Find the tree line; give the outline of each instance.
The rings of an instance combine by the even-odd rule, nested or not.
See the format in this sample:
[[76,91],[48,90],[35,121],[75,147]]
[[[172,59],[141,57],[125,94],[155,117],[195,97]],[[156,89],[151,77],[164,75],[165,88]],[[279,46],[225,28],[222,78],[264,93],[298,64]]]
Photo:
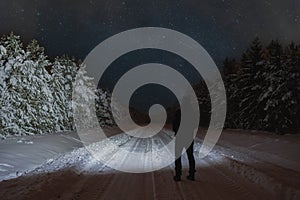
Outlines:
[[[0,41],[0,137],[4,138],[9,135],[17,135],[34,134],[51,133],[61,131],[70,131],[76,129],[73,122],[72,99],[73,83],[80,67],[83,71],[78,74],[83,81],[89,80],[79,61],[67,56],[56,57],[53,61],[50,61],[44,52],[44,48],[40,46],[36,40],[33,40],[24,48],[20,37],[12,33],[2,37]],[[96,96],[88,95],[81,98],[96,98],[97,115],[100,125],[109,125],[114,124],[110,110],[110,94],[106,91],[102,89],[97,89]],[[81,89],[86,86],[86,83],[80,82],[82,84]],[[77,106],[83,107],[87,105],[82,104]],[[85,93],[89,88],[84,88]]]
[[[272,40],[269,44],[264,46],[258,38],[255,38],[248,48],[242,55],[240,60],[226,58],[223,63],[222,74],[227,96],[227,114],[225,127],[239,129],[249,129],[271,131],[281,134],[286,133],[299,133],[300,127],[300,46],[293,43],[287,45],[283,45],[277,40]],[[205,83],[201,82],[194,87],[198,97],[201,113],[203,118],[200,124],[205,126],[208,125],[210,116],[210,101]]]
[[[77,110],[83,113],[89,107],[82,100],[89,98],[96,98],[96,113],[101,127],[115,124],[111,111],[111,94],[107,91],[100,88],[87,94],[88,89],[91,80],[86,74],[85,68],[81,67],[81,62],[73,58],[66,56],[57,57],[52,61],[45,55],[44,48],[40,46],[36,40],[32,40],[25,48],[20,37],[12,33],[1,38],[0,43],[0,138],[9,135],[37,134],[70,130],[75,130],[73,119],[72,100],[73,83],[77,74],[83,82],[77,82],[78,86],[84,96],[79,97],[78,104],[73,104],[73,106],[81,106]],[[283,46],[279,41],[275,40],[264,46],[257,37],[242,55],[240,60],[226,58],[223,63],[222,74],[227,96],[227,114],[225,127],[239,129],[250,129],[272,131],[278,133],[298,133],[300,129],[300,46],[293,43]],[[198,97],[201,118],[200,126],[208,126],[210,119],[211,102],[205,82],[201,82],[193,87]],[[89,120],[89,116],[82,115],[82,121]],[[81,124],[90,124],[86,122]]]

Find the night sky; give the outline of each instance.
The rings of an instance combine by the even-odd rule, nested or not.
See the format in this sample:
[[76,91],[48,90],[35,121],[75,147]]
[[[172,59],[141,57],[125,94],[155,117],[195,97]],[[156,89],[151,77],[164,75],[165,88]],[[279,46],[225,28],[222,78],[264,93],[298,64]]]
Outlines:
[[[131,0],[127,1],[117,0],[89,0],[53,0],[49,1],[35,0],[0,0],[0,34],[6,34],[12,31],[22,36],[25,43],[34,38],[38,40],[52,58],[57,55],[67,54],[82,59],[97,45],[107,38],[122,31],[134,28],[150,26],[170,28],[188,35],[200,43],[209,53],[219,67],[225,57],[239,57],[253,39],[258,35],[264,43],[268,43],[272,39],[278,39],[283,43],[294,41],[300,43],[300,0],[191,0]],[[185,65],[182,73],[192,81],[200,77],[189,75],[194,74],[192,70],[186,70],[190,67],[178,58],[169,60],[167,55],[163,58],[159,58],[160,52],[153,52],[147,58],[152,58],[158,62],[172,65],[178,65],[179,70]],[[142,64],[144,59],[132,59],[121,58],[112,65],[112,69],[123,71],[117,66],[122,65]],[[105,80],[113,84],[120,77],[108,73]],[[146,52],[140,52],[141,55]]]
[[127,1],[115,0],[89,0],[53,0],[49,1],[31,0],[0,0],[0,34],[6,34],[12,31],[21,35],[25,42],[35,38],[46,48],[46,52],[51,56],[60,55],[66,53],[82,59],[100,42],[112,35],[128,29],[149,26],[155,26],[169,28],[185,33],[196,40],[205,47],[217,63],[223,60],[225,56],[238,57],[254,37],[259,36],[265,43],[272,39],[278,39],[283,42],[300,41],[300,0],[229,0],[187,0],[183,1],[175,0],[131,0]]

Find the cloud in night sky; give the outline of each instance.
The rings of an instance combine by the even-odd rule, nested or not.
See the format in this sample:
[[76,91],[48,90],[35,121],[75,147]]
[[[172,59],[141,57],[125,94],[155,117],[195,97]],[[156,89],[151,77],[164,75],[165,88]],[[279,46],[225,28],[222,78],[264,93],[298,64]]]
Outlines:
[[102,1],[92,0],[88,1],[60,0],[43,1],[33,0],[1,0],[0,5],[0,18],[1,22],[0,33],[6,34],[12,31],[21,35],[26,42],[35,37],[46,49],[47,53],[53,56],[65,53],[83,58],[100,42],[112,35],[132,28],[150,26],[156,26],[174,29],[190,36],[202,44],[217,62],[228,56],[238,56],[255,36],[259,36],[263,41],[267,42],[271,39],[278,39],[283,42],[300,41],[300,0],[289,0],[285,1],[279,0],[229,0],[194,0],[190,1],[168,0],[132,0],[126,1],[116,0]]

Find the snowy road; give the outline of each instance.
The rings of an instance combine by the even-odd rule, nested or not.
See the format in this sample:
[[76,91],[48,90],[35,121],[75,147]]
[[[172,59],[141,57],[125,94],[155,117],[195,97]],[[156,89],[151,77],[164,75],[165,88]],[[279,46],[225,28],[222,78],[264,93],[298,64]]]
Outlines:
[[[158,171],[140,174],[122,173],[112,169],[106,165],[102,164],[93,157],[86,148],[79,148],[50,160],[26,175],[19,178],[0,182],[0,193],[1,199],[98,199],[299,199],[300,190],[299,185],[299,173],[293,170],[278,166],[269,162],[261,162],[255,158],[229,148],[218,145],[205,159],[200,159],[196,157],[197,168],[196,181],[192,182],[185,179],[187,172],[187,167],[184,168],[183,181],[178,183],[174,182],[172,178],[174,165],[172,164]],[[114,141],[130,151],[136,152],[141,151],[147,152],[152,149],[160,148],[162,144],[166,143],[173,137],[166,131],[149,140],[141,139],[137,139],[124,134],[114,136]],[[105,154],[110,158],[111,164],[115,164],[124,165],[129,155],[118,155],[118,151],[102,146],[105,144],[96,144],[88,147],[97,151],[102,148],[102,156]],[[135,164],[127,167],[143,167],[149,164],[146,158],[143,162],[135,162]],[[197,155],[201,144],[201,140],[197,139],[195,145],[195,155]],[[187,159],[185,154],[182,159],[185,167],[187,164]]]
[[[173,172],[172,166],[162,170],[150,173],[140,174],[118,173],[93,174],[81,173],[78,174],[71,171],[58,171],[41,175],[25,177],[5,182],[0,186],[2,199],[90,199],[92,200],[101,199],[191,199],[266,199],[272,197],[266,192],[261,187],[250,183],[221,166],[211,158],[200,161],[197,168],[196,181],[192,182],[183,179],[181,183],[176,183],[172,180]],[[186,169],[183,174],[187,174]]]

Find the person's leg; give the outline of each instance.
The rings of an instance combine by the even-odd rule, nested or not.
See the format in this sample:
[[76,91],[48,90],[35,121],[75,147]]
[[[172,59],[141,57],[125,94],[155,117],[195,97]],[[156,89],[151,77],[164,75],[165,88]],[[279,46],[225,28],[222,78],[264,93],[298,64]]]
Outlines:
[[195,161],[193,153],[194,149],[193,148],[194,144],[194,140],[191,145],[188,148],[186,152],[187,152],[187,154],[189,162],[189,175],[186,177],[190,180],[195,180]]
[[182,169],[181,156],[175,160],[175,173],[174,180],[176,181],[180,181],[181,179]]
[[178,141],[178,138],[176,138],[175,143],[175,160],[176,158],[175,163],[175,174],[174,179],[175,181],[179,181],[181,180],[182,168],[181,158],[182,150],[183,150],[181,145]]

